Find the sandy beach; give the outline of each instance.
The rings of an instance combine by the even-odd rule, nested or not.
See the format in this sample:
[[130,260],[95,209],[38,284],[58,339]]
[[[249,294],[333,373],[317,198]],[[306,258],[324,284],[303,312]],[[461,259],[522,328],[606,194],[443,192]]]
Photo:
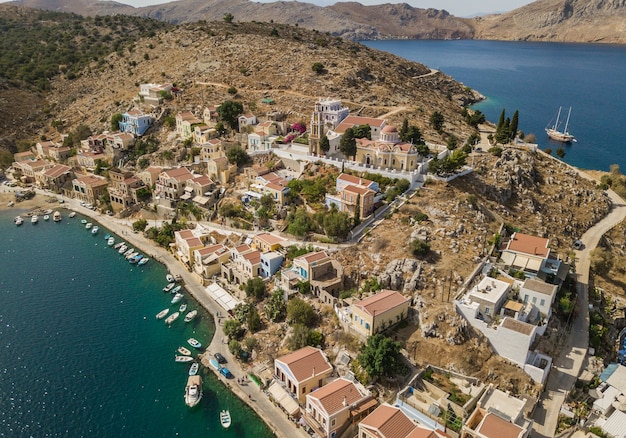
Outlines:
[[[20,188],[11,188],[3,186],[0,190],[0,210],[15,210],[16,214],[31,211],[37,208],[44,209],[59,210],[64,217],[72,210],[89,217],[147,255],[166,266],[169,272],[175,276],[180,275],[184,282],[185,288],[194,298],[201,305],[213,315],[224,314],[224,310],[208,295],[199,280],[181,264],[170,252],[144,237],[142,233],[135,233],[132,229],[132,220],[117,219],[81,206],[79,200],[64,198],[60,195],[38,191],[34,198],[16,203],[11,207],[7,205],[14,200],[14,192]],[[255,411],[278,437],[290,438],[294,436],[309,436],[302,428],[297,428],[280,408],[276,406],[252,380],[246,378],[246,383],[238,383],[237,379],[246,376],[251,370],[237,360],[230,352],[224,340],[225,336],[220,323],[216,323],[214,337],[202,357],[203,365],[214,372],[227,386],[235,394]],[[229,380],[218,374],[209,364],[209,359],[218,351],[228,360],[228,368],[235,377]],[[59,203],[58,199],[63,199],[64,203]],[[26,223],[22,227],[31,225]]]

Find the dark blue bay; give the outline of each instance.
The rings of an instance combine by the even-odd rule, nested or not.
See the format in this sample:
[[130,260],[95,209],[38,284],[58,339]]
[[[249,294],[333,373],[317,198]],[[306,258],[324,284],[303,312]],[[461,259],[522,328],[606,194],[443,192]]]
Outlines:
[[[168,306],[171,296],[160,291],[165,283],[166,268],[152,261],[142,268],[131,265],[104,241],[105,229],[93,237],[80,223],[80,218],[65,218],[59,223],[41,221],[34,226],[27,221],[19,228],[12,223],[17,211],[0,212],[0,436],[67,437],[95,437],[136,436],[140,437],[207,436],[218,437],[226,435],[268,437],[272,434],[260,419],[207,370],[203,370],[204,396],[200,406],[190,411],[184,404],[183,396],[189,364],[174,363],[175,350],[193,335],[207,345],[211,339],[213,327],[209,314],[202,310],[201,316],[188,325],[179,319],[168,329],[162,320],[155,320],[156,313]],[[230,408],[234,423],[229,432],[222,429],[218,418],[219,410]],[[188,296],[189,309],[200,307]]]
[[544,129],[555,116],[559,107],[572,108],[570,130],[579,142],[564,146],[566,154],[564,161],[582,168],[608,171],[610,164],[619,164],[622,171],[626,173],[626,141],[622,131],[626,116],[626,46],[595,44],[571,44],[456,40],[452,41],[403,41],[373,41],[363,42],[368,46],[395,54],[440,70],[487,96],[487,100],[476,105],[492,121],[497,122],[503,107],[510,117],[516,109],[520,111],[520,129],[527,133],[535,133],[541,148],[557,149],[563,145],[548,139]]

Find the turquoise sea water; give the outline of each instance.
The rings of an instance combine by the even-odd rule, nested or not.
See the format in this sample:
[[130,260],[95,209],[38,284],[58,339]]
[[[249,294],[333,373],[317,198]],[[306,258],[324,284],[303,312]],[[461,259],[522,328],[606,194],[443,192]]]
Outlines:
[[[497,122],[502,108],[506,108],[509,117],[516,109],[520,111],[520,129],[527,133],[535,133],[541,149],[565,147],[565,162],[587,169],[608,170],[611,164],[619,164],[622,172],[626,173],[626,142],[622,127],[626,119],[626,46],[611,45],[482,41],[369,41],[364,44],[443,71],[486,96],[487,100],[476,105],[492,122]],[[556,116],[559,106],[563,106],[565,111],[571,106],[570,132],[576,136],[578,142],[564,146],[547,138],[544,129]]]
[[[200,405],[191,410],[185,406],[183,398],[189,364],[174,363],[175,350],[193,335],[207,346],[213,336],[211,315],[201,309],[199,317],[187,325],[180,319],[169,328],[154,315],[170,305],[171,295],[163,293],[166,269],[152,260],[143,267],[132,266],[104,242],[105,228],[94,237],[81,225],[79,216],[57,223],[40,221],[36,226],[27,221],[19,228],[12,223],[17,211],[0,211],[0,437],[92,437],[253,436],[261,438],[273,436],[265,424],[208,370],[202,370],[204,395]],[[221,427],[218,416],[221,409],[230,409],[234,425],[226,432]],[[189,297],[185,297],[190,309],[201,308]]]

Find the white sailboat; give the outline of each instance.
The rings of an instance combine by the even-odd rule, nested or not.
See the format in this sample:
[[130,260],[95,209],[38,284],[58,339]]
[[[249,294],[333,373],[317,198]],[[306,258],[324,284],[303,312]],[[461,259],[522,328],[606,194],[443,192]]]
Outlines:
[[569,133],[568,129],[571,112],[571,106],[569,109],[567,118],[564,129],[561,132],[559,129],[559,123],[562,107],[559,108],[555,124],[551,127],[549,126],[545,128],[546,133],[551,139],[565,143],[572,142],[576,141],[575,137]]

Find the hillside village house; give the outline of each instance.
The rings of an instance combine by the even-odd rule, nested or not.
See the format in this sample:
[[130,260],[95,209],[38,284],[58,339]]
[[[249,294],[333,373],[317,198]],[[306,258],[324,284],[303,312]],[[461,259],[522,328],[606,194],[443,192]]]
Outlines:
[[383,290],[363,300],[354,302],[351,307],[352,316],[351,319],[351,326],[360,334],[367,337],[379,332],[399,322],[408,316],[408,311],[410,304],[410,299],[405,297],[398,292],[389,290]]
[[36,144],[37,153],[40,158],[50,158],[57,161],[63,161],[67,159],[71,154],[71,148],[60,145],[51,141],[41,141]]
[[306,399],[306,395],[321,387],[325,384],[325,380],[332,374],[333,368],[322,350],[308,346],[274,360],[274,370],[275,380],[279,382],[289,393],[297,399],[300,404],[304,404]]
[[223,185],[227,185],[232,175],[235,175],[237,171],[236,165],[230,164],[225,156],[211,159],[207,160],[207,172],[208,176],[217,181]]
[[57,193],[60,193],[62,187],[73,178],[72,168],[66,165],[58,164],[51,168],[36,173],[36,179],[37,183],[40,187],[49,189]]
[[209,159],[213,159],[223,157],[225,157],[225,150],[224,141],[220,139],[214,138],[200,143],[200,149],[199,160],[202,162],[208,162]]
[[20,152],[16,153],[13,155],[14,159],[15,160],[13,161],[18,163],[24,161],[33,161],[35,160],[35,156],[33,152],[29,150],[29,151]]
[[192,138],[194,131],[195,125],[202,125],[203,121],[195,117],[195,115],[189,111],[182,111],[175,115],[176,125],[176,133],[181,139],[185,139]]
[[516,232],[515,231],[508,242],[504,242],[502,246],[500,260],[505,266],[532,274],[537,275],[543,263],[550,256],[549,239]]
[[524,410],[525,406],[525,401],[514,397],[497,389],[490,385],[478,402],[476,408],[462,427],[461,438],[524,438],[529,436],[533,422],[526,418]]
[[114,212],[119,212],[138,202],[137,195],[137,189],[145,186],[143,182],[130,171],[124,171],[116,167],[109,169],[110,184],[108,188],[111,206]]
[[248,126],[252,126],[257,124],[258,123],[257,119],[255,115],[251,113],[246,113],[248,114],[243,114],[238,117],[238,129],[241,133],[243,129]]
[[447,438],[450,436],[441,430],[433,430],[414,421],[398,407],[392,406],[388,404],[384,404],[379,406],[358,424],[358,438]]
[[13,168],[20,171],[22,175],[19,180],[26,183],[30,183],[35,182],[36,174],[44,171],[54,166],[47,161],[43,160],[24,160],[26,161],[13,162]]
[[151,188],[155,186],[159,176],[163,171],[163,167],[154,166],[150,166],[144,170],[136,173],[136,176],[143,181],[145,185]]
[[173,169],[165,170],[160,173],[156,183],[154,192],[155,200],[161,205],[172,208],[175,203],[179,201],[184,192],[187,181],[194,178],[194,176],[185,166]]
[[217,197],[217,192],[215,183],[206,175],[200,175],[186,181],[184,192],[179,199],[184,200],[192,200],[197,205],[203,208],[207,209],[213,206]]
[[377,403],[369,391],[360,384],[344,378],[340,378],[306,395],[306,408],[304,414],[305,421],[320,437],[331,438],[341,436],[347,426],[358,421],[363,418],[376,407]]
[[140,88],[139,95],[142,100],[143,98],[144,103],[154,105],[160,105],[163,100],[163,94],[171,92],[173,89],[173,85],[168,83],[169,84],[162,84],[146,83],[144,84],[140,84]]
[[193,264],[194,272],[201,278],[204,285],[208,284],[209,280],[216,276],[220,275],[222,267],[225,264],[230,260],[231,256],[230,250],[223,244],[217,244],[193,250]]
[[255,132],[248,134],[247,150],[251,152],[271,150],[275,145],[278,138],[277,131],[278,133],[277,123],[272,121],[267,121],[257,125]]
[[558,289],[558,285],[553,285],[540,280],[529,278],[524,283],[520,289],[519,296],[523,301],[525,303],[531,303],[536,306],[540,313],[549,319],[552,314],[552,304],[554,303]]
[[90,136],[86,139],[81,141],[81,151],[88,152],[103,153],[108,160],[115,162],[121,158],[123,152],[128,150],[135,142],[135,138],[133,134],[126,132],[115,132],[111,133],[105,131],[104,133]]
[[119,127],[120,131],[132,134],[135,136],[142,136],[154,122],[152,115],[143,113],[140,109],[134,109],[122,114],[122,119],[119,123]]
[[354,217],[357,205],[359,205],[359,213],[361,218],[365,218],[372,214],[374,210],[375,200],[375,195],[378,190],[378,184],[365,179],[342,173],[337,179],[336,184],[336,195],[327,193],[325,200],[327,207],[335,206],[338,211],[346,213],[352,217]]
[[192,138],[194,143],[200,145],[204,145],[212,140],[216,140],[217,134],[217,130],[203,123],[202,124],[194,125],[193,128]]
[[261,252],[261,261],[260,274],[262,278],[269,278],[279,271],[281,267],[284,260],[284,255],[277,251],[271,251],[269,252]]
[[247,192],[248,195],[254,196],[254,193],[263,196],[268,195],[280,206],[284,205],[287,200],[287,197],[290,192],[290,188],[286,186],[289,182],[274,172],[270,172],[265,174],[255,177],[254,183],[250,184],[250,191],[253,193]]
[[250,279],[261,276],[261,252],[252,248],[247,244],[243,244],[231,249],[231,261],[226,264],[222,265],[222,276],[229,281],[238,284],[244,284]]
[[334,304],[339,292],[343,286],[343,267],[336,261],[331,259],[325,251],[319,251],[302,255],[294,259],[291,267],[282,271],[280,282],[281,286],[287,295],[298,292],[298,284],[309,281],[311,288],[311,293],[319,298],[320,301],[325,304]]
[[282,237],[265,232],[263,232],[254,236],[252,240],[251,246],[257,249],[262,252],[276,251],[282,248],[283,244],[286,240]]
[[106,160],[106,156],[100,152],[79,152],[74,158],[76,165],[82,167],[86,169],[91,170],[95,169],[99,160],[103,162]]
[[200,237],[191,230],[181,230],[175,232],[176,255],[179,259],[182,262],[190,268],[192,264],[193,259],[193,252],[204,247],[204,245]]
[[89,175],[73,179],[72,181],[72,190],[69,196],[93,205],[97,205],[97,202],[106,191],[109,183],[106,178],[95,175]]

